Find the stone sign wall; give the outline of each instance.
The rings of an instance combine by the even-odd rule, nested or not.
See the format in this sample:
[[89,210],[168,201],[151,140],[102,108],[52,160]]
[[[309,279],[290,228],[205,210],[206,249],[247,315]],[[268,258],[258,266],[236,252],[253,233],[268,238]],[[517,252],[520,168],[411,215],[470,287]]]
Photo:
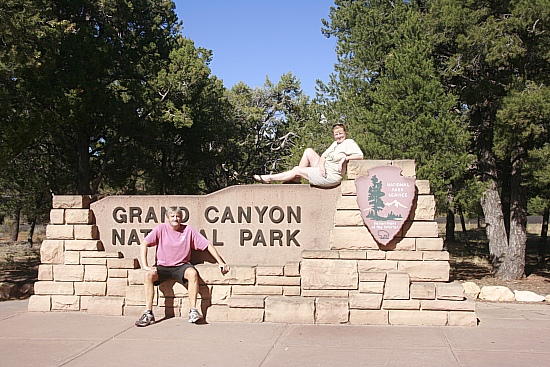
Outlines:
[[[335,189],[325,190],[305,185],[247,185],[232,187],[207,196],[139,196],[109,197],[94,203],[84,196],[55,196],[46,238],[42,245],[38,280],[29,303],[30,311],[83,311],[95,314],[140,316],[144,309],[143,274],[138,262],[139,244],[146,232],[163,219],[165,209],[173,204],[183,208],[187,222],[205,234],[231,266],[231,271],[224,276],[207,258],[194,258],[201,280],[199,303],[207,321],[308,323],[330,324],[423,325],[476,325],[475,301],[465,298],[461,283],[449,282],[449,254],[444,250],[435,220],[435,201],[429,190],[429,182],[416,180],[416,196],[409,217],[396,237],[384,246],[376,242],[364,224],[358,207],[354,179],[368,174],[370,168],[387,165],[402,167],[403,176],[415,178],[414,161],[350,161],[348,168],[348,179]],[[156,315],[187,316],[187,289],[179,283],[165,282],[155,289],[154,307]]]

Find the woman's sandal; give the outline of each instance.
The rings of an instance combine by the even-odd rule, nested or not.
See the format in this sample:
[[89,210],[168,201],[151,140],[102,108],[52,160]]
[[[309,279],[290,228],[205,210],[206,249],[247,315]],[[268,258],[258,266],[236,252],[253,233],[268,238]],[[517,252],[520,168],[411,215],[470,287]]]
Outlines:
[[263,175],[253,175],[254,180],[263,184],[269,184],[270,182],[265,180],[262,176]]

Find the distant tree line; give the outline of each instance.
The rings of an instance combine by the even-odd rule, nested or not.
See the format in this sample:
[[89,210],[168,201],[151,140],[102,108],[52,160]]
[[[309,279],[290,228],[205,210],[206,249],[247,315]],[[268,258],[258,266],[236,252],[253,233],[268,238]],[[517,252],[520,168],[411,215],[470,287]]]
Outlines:
[[335,70],[327,82],[318,81],[316,97],[303,95],[298,78],[288,72],[276,84],[267,79],[263,86],[252,88],[241,82],[228,90],[209,68],[213,53],[184,38],[171,1],[135,0],[81,1],[5,0],[0,7],[0,214],[18,223],[22,215],[32,223],[47,221],[52,195],[83,194],[102,196],[116,194],[206,194],[234,184],[251,183],[251,174],[284,170],[297,163],[305,146],[322,152],[331,141],[330,125],[342,121],[369,159],[415,159],[418,179],[429,179],[440,212],[450,216],[448,236],[454,234],[454,213],[484,216],[494,272],[499,278],[520,278],[524,275],[527,213],[548,215],[550,192],[549,141],[550,91],[548,87],[550,48],[550,0],[485,1],[477,0],[374,1],[336,0],[328,18],[323,20],[322,33],[337,40]]

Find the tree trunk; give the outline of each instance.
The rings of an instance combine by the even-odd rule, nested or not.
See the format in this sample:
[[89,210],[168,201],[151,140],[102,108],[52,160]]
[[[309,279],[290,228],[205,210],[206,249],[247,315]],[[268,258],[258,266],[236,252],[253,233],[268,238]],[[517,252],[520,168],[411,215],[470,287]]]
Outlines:
[[18,240],[19,231],[20,227],[20,217],[21,209],[17,208],[14,213],[13,222],[10,229],[10,240],[14,242]]
[[550,214],[550,207],[545,207],[542,220],[542,225],[538,250],[537,264],[539,268],[543,268],[546,266],[545,261],[545,251],[547,239],[548,230],[548,226]]
[[464,215],[463,213],[462,206],[460,205],[458,205],[458,210],[460,218],[461,225],[462,231],[464,234],[466,246],[467,250],[470,255],[474,255],[473,254],[469,240],[466,228]]
[[453,205],[454,197],[448,193],[447,198],[447,204],[446,227],[446,231],[445,242],[447,243],[451,243],[455,241],[455,215],[453,209]]
[[492,182],[489,186],[484,194],[482,195],[481,202],[485,218],[487,237],[489,241],[489,256],[493,268],[493,272],[497,274],[505,259],[508,245],[508,239],[506,233],[499,194],[496,188],[496,182]]
[[30,248],[34,247],[33,246],[33,236],[35,228],[36,222],[36,218],[32,218],[30,221],[30,225],[27,242],[28,242]]

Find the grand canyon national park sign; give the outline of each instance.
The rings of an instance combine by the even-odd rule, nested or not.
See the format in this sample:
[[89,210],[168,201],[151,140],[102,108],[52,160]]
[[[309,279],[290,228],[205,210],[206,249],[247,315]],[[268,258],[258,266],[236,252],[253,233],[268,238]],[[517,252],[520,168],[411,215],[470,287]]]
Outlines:
[[415,195],[415,179],[401,176],[402,168],[395,166],[381,166],[370,169],[368,176],[360,176],[355,181],[357,192],[357,202],[361,212],[361,216],[365,224],[375,240],[382,245],[386,245],[399,233],[410,213]]
[[[328,250],[328,235],[333,225],[336,197],[338,190],[311,189],[308,185],[254,185],[254,188],[230,187],[208,195],[200,196],[191,195],[167,196],[109,196],[91,204],[100,236],[106,251],[123,253],[125,258],[139,258],[139,247],[144,238],[156,225],[167,221],[166,213],[169,207],[176,206],[183,210],[183,223],[191,225],[203,234],[218,250],[226,262],[233,264],[260,265],[276,265],[299,259],[303,250]],[[193,252],[192,261],[199,263],[210,260],[207,252]],[[149,255],[154,259],[154,251],[149,251]]]

